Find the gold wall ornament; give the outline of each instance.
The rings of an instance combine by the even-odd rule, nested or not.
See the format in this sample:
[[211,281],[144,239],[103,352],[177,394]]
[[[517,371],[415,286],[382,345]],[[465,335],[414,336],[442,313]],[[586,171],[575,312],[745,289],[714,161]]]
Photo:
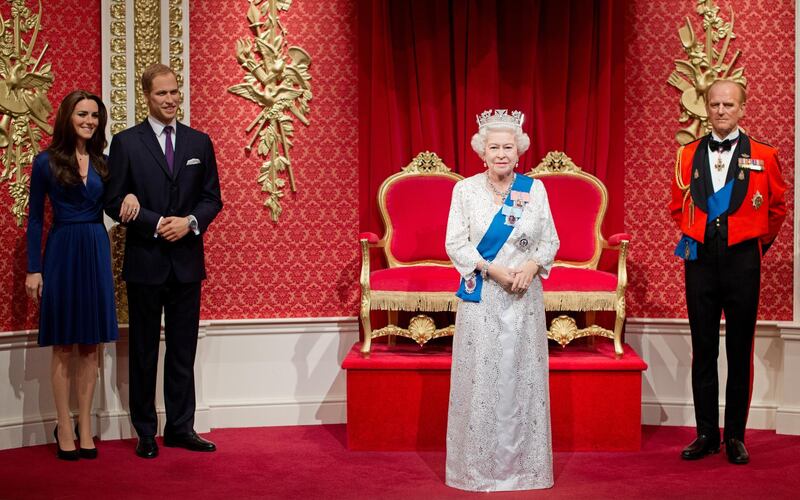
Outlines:
[[110,28],[108,32],[109,40],[108,44],[110,55],[110,74],[108,80],[110,88],[109,96],[110,100],[109,121],[111,134],[116,134],[128,127],[128,85],[127,70],[128,64],[127,49],[127,34],[126,17],[127,13],[126,0],[112,0],[109,6]]
[[13,202],[10,210],[16,219],[17,226],[22,226],[29,202],[29,176],[24,170],[38,153],[43,132],[52,136],[52,127],[46,122],[53,109],[47,97],[47,93],[54,79],[50,63],[44,63],[43,58],[48,48],[47,42],[34,57],[34,52],[41,26],[42,2],[38,0],[38,11],[34,13],[26,4],[26,0],[7,0],[11,5],[11,16],[7,20],[0,13],[0,142],[2,166],[0,173],[0,182],[7,182]]
[[695,0],[696,12],[703,18],[702,27],[705,32],[705,40],[697,39],[692,23],[687,15],[685,25],[678,29],[678,34],[687,59],[676,59],[675,68],[669,76],[667,82],[682,92],[680,100],[681,110],[679,122],[687,125],[676,133],[675,138],[679,144],[684,145],[697,139],[710,131],[704,94],[712,83],[718,79],[728,79],[746,86],[746,79],[743,75],[744,67],[733,69],[742,51],[737,49],[731,58],[726,63],[730,42],[736,37],[733,31],[734,15],[732,7],[730,13],[730,22],[724,21],[719,15],[719,8],[713,0]]
[[[157,0],[135,0],[134,5],[134,60],[135,74],[138,78],[148,66],[161,61],[161,31],[160,27],[161,13],[161,2]],[[135,85],[135,118],[137,122],[143,121],[148,116],[148,108],[143,91],[140,85]]]
[[308,71],[311,61],[309,54],[300,47],[288,46],[285,29],[279,20],[278,11],[288,11],[292,0],[250,0],[246,17],[255,39],[242,38],[236,42],[236,58],[245,71],[244,82],[231,86],[228,91],[258,104],[263,109],[245,129],[247,134],[254,133],[244,150],[249,153],[257,141],[257,155],[264,158],[256,180],[261,186],[261,191],[268,194],[264,204],[270,209],[272,221],[276,223],[282,211],[280,200],[284,195],[285,180],[278,175],[285,172],[288,177],[292,193],[297,191],[289,153],[292,146],[291,138],[294,132],[293,114],[304,125],[308,125],[309,102],[312,97],[310,84],[311,76]]

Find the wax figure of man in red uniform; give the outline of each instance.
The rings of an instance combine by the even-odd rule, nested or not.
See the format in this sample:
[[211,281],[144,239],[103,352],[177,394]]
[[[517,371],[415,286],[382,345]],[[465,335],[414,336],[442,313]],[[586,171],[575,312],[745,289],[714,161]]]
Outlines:
[[706,92],[706,107],[713,132],[678,150],[670,211],[683,234],[674,254],[685,260],[686,297],[692,342],[692,386],[698,437],[682,451],[682,458],[689,460],[702,458],[720,450],[719,415],[719,386],[717,370],[721,313],[725,312],[726,324],[727,387],[723,438],[728,461],[735,464],[747,464],[750,458],[743,442],[751,389],[752,350],[759,298],[761,258],[775,239],[786,214],[784,194],[786,187],[782,178],[775,148],[744,135],[738,128],[738,121],[743,117],[746,97],[744,87],[732,81],[718,80]]

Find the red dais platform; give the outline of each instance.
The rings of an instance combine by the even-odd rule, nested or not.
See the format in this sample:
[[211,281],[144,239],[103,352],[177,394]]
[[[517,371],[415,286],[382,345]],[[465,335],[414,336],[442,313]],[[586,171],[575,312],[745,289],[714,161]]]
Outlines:
[[[390,346],[375,343],[368,358],[361,355],[359,343],[354,346],[342,364],[347,371],[347,423],[348,447],[353,450],[443,450],[445,446],[451,358],[450,347],[430,345],[420,348],[412,344]],[[629,345],[624,345],[624,357],[616,359],[612,342],[603,339],[587,345],[552,346],[550,350],[550,387],[553,446],[556,451],[633,451],[641,449],[641,374],[648,367]]]

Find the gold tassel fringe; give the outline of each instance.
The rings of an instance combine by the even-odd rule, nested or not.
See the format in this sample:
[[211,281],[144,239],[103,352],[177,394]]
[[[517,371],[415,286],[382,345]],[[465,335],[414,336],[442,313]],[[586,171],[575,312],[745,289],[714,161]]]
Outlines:
[[428,312],[441,311],[456,311],[459,300],[453,292],[435,292],[425,293],[403,292],[389,292],[372,290],[370,293],[370,309],[375,310],[430,311]]
[[548,311],[594,311],[605,310],[614,311],[617,300],[616,292],[544,292],[545,309]]

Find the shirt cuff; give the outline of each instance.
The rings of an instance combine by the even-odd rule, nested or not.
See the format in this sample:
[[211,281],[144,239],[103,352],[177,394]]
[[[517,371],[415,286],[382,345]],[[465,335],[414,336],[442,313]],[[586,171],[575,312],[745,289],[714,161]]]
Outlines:
[[159,217],[159,219],[156,225],[155,231],[153,236],[154,238],[158,238],[158,228],[159,228],[161,223],[163,220],[163,216],[161,217]]

